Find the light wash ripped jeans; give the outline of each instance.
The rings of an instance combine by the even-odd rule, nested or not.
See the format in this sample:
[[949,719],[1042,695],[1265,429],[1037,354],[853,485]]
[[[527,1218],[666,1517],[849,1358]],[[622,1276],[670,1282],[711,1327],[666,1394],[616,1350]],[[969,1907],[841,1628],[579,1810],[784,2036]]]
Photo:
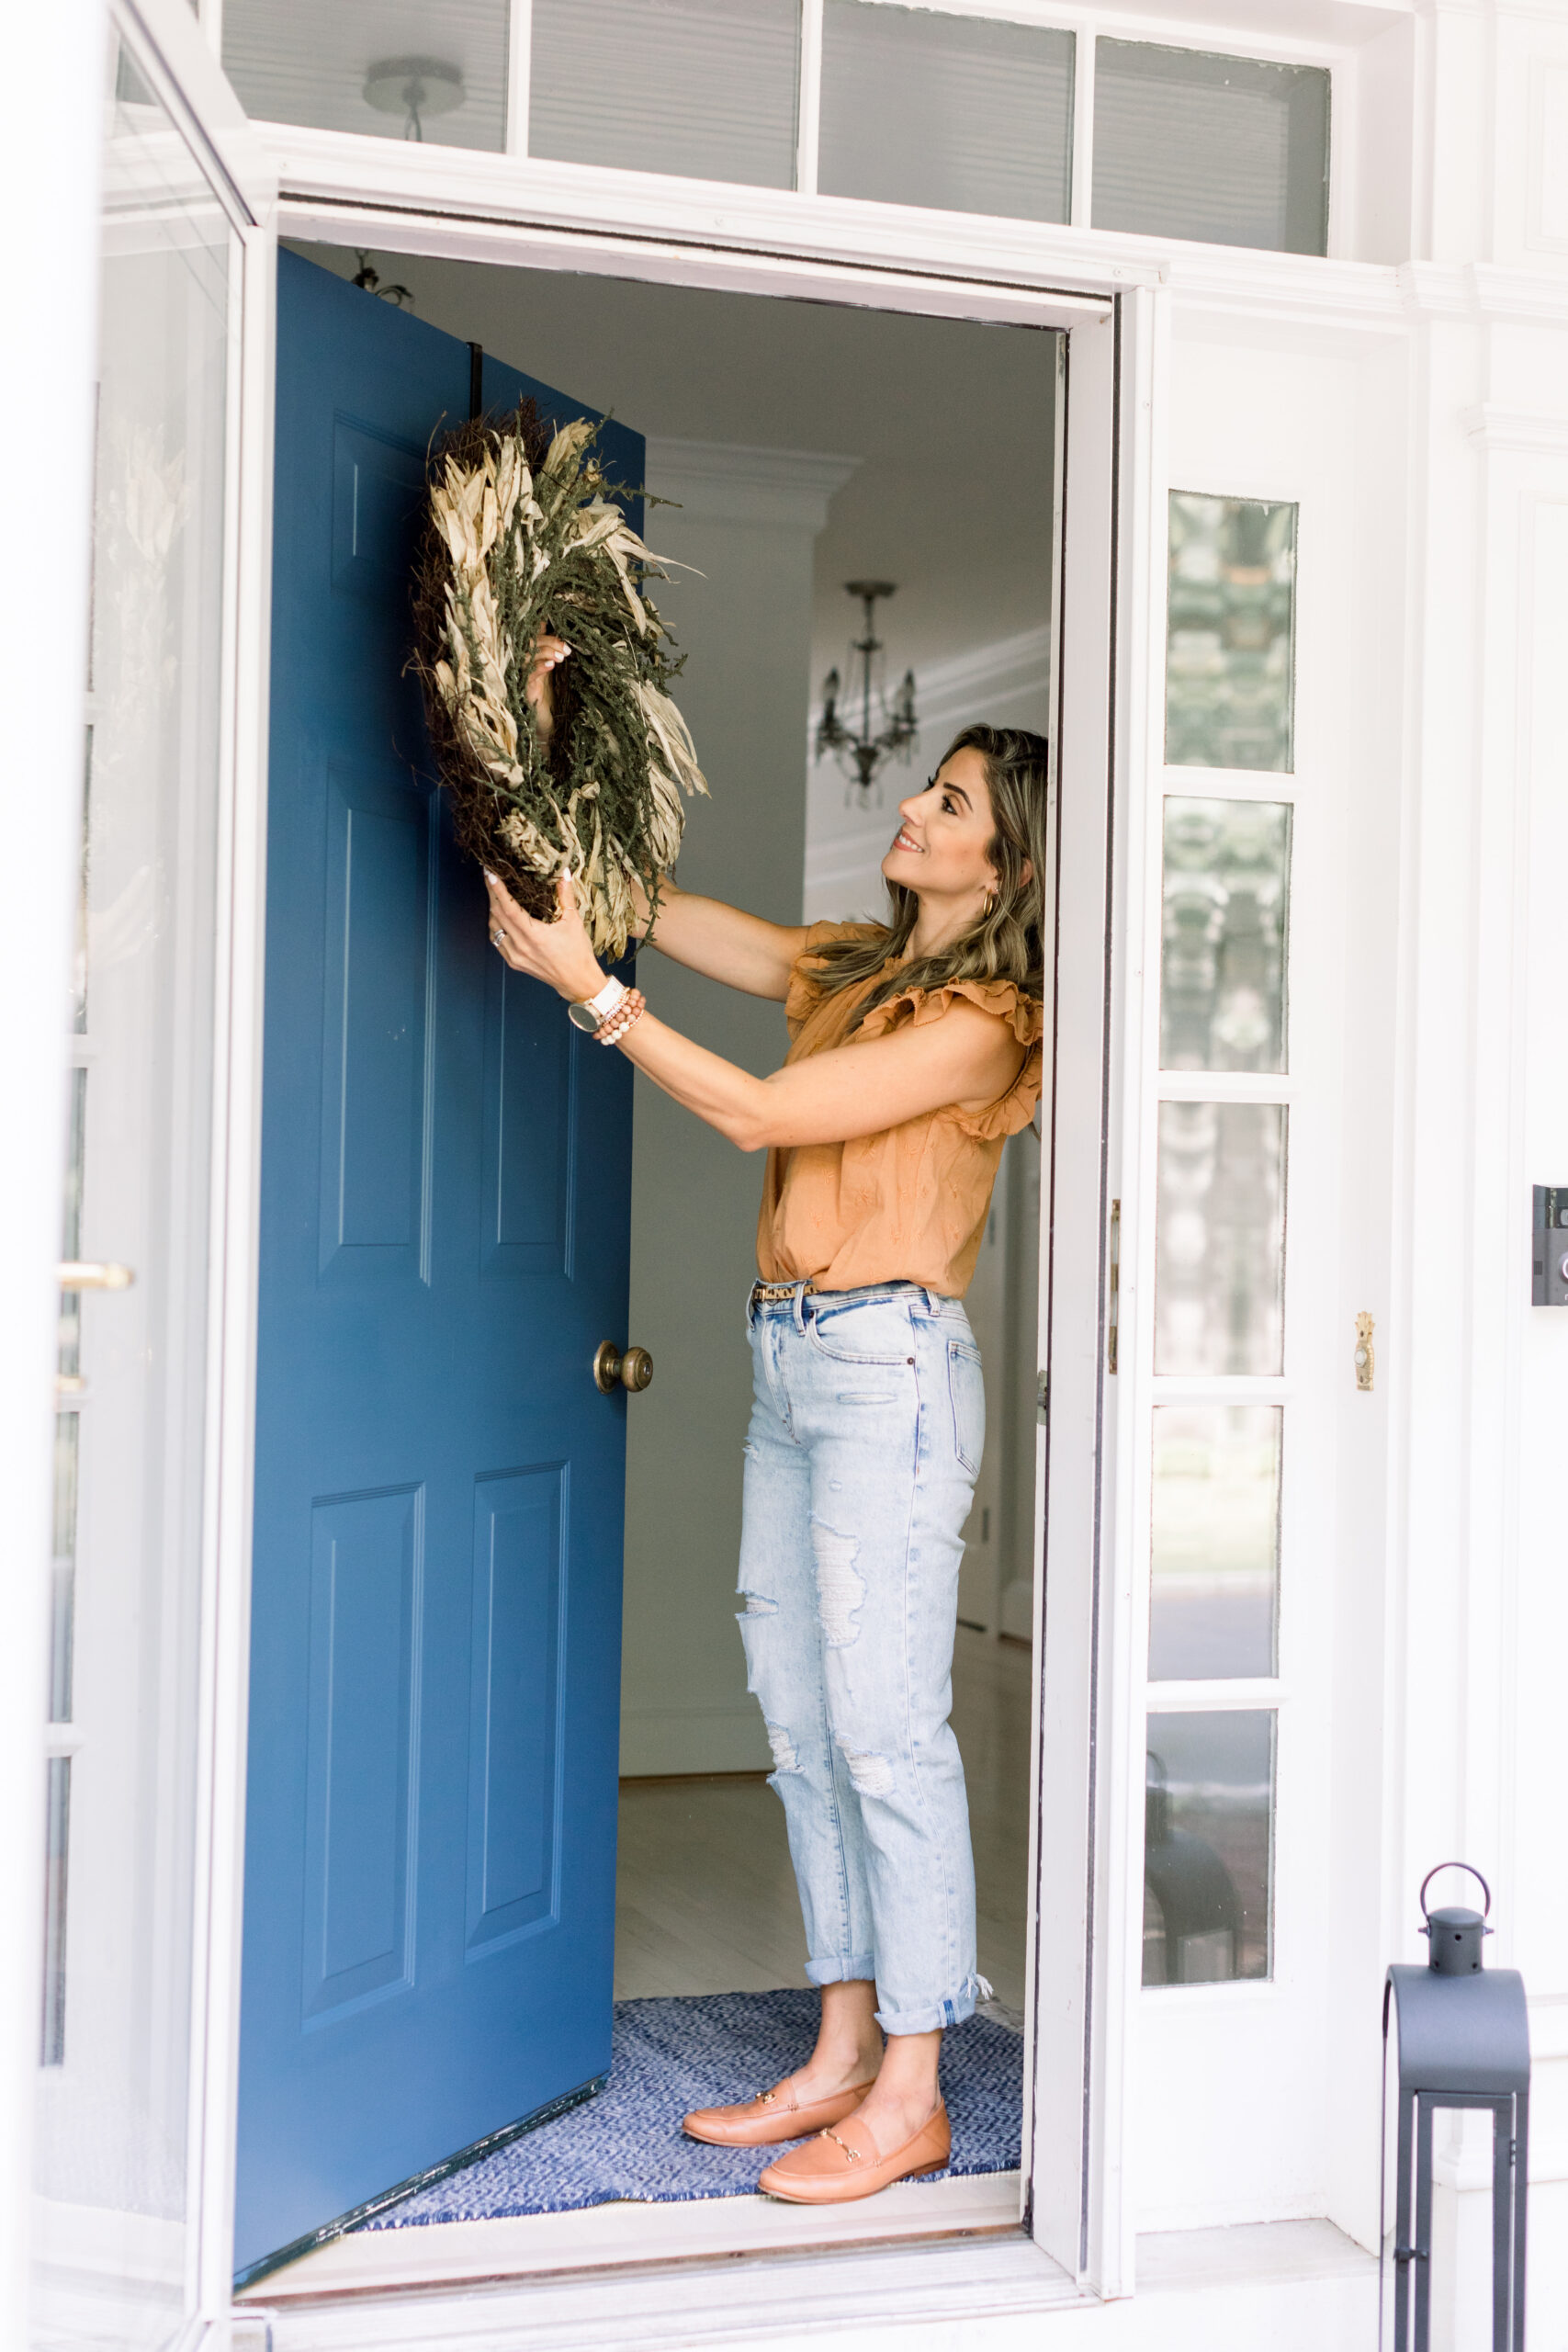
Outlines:
[[961,1302],[899,1282],[854,1291],[755,1301],[748,1308],[756,1383],[746,1453],[739,1589],[750,1682],[765,1718],[804,1915],[811,1983],[875,1979],[883,2030],[909,2034],[955,2025],[971,2015],[985,1986],[976,1974],[974,1872],[964,1770],[949,1717],[961,1542],[983,1449],[985,1408],[980,1357]]

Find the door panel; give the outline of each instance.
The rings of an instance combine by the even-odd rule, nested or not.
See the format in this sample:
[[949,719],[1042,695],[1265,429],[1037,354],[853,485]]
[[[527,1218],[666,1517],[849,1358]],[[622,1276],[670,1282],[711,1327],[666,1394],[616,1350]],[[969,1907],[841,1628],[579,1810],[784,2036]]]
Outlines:
[[418,1684],[423,1497],[418,1487],[320,1502],[313,1510],[310,1678],[310,1696],[306,1785],[304,2016],[315,2020],[411,1981],[413,1804],[417,1721],[412,1700]]
[[[430,437],[468,412],[468,347],[288,254],[280,256],[273,689],[250,1756],[236,2258],[241,2272],[602,2078],[610,2060],[625,1399],[599,1396],[589,1369],[598,1341],[626,1337],[631,1070],[571,1028],[553,995],[505,970],[487,943],[482,883],[453,844],[407,662],[411,570]],[[487,401],[531,392],[549,418],[581,413],[579,404],[489,364]],[[607,438],[626,480],[641,476],[640,439],[619,426]]]
[[564,1464],[476,1481],[468,1899],[469,1953],[535,1926],[558,1900],[555,1874],[562,1745],[558,1711],[562,1547],[568,1530]]
[[434,1031],[426,1013],[436,951],[434,880],[439,852],[438,805],[393,766],[338,760],[332,763],[327,793],[327,885],[323,974],[321,1268],[343,1277],[370,1273],[429,1278],[423,1252],[427,1126],[432,1094]]

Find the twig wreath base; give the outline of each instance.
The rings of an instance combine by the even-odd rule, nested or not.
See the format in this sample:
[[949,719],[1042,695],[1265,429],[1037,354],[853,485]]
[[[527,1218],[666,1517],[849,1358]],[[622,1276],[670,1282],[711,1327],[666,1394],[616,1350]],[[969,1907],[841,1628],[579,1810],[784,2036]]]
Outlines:
[[[415,670],[423,689],[432,743],[462,847],[502,877],[528,913],[553,920],[558,877],[570,874],[595,952],[615,958],[625,952],[634,918],[633,880],[657,906],[660,878],[675,863],[684,825],[684,796],[707,792],[690,734],[667,688],[682,665],[644,582],[671,576],[613,503],[597,452],[598,427],[581,418],[548,437],[533,402],[502,423],[479,418],[446,435],[431,452],[427,514],[414,583]],[[547,741],[525,694],[535,647],[545,634],[562,637],[572,654],[552,673],[554,724]]]

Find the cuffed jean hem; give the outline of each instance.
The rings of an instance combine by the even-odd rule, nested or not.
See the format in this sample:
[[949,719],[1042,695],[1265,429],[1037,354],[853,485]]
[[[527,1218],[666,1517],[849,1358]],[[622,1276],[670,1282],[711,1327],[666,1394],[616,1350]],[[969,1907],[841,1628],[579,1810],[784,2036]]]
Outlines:
[[818,1959],[808,1959],[806,1967],[807,1980],[818,1987],[849,1981],[874,1981],[875,1971],[874,1955],[866,1954],[846,1956],[829,1956]]
[[974,2015],[979,1999],[992,1997],[992,1988],[984,1976],[971,1975],[957,1992],[932,2007],[901,2012],[879,2009],[875,2013],[877,2022],[886,2035],[910,2035],[951,2028],[965,2021]]

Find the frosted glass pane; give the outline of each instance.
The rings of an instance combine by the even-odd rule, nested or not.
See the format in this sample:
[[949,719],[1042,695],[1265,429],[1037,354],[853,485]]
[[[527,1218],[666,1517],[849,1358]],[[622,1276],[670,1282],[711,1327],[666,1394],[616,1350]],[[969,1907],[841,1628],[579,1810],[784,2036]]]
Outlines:
[[1161,1067],[1166,1069],[1283,1071],[1287,1067],[1285,987],[1292,812],[1288,804],[1172,797],[1165,802],[1161,984]]
[[1287,1108],[1279,1104],[1167,1102],[1158,1108],[1155,1365],[1156,1374],[1273,1375],[1282,1371]]
[[1276,1647],[1281,1408],[1170,1405],[1154,1409],[1149,1677],[1155,1681],[1272,1675],[1276,1670]]
[[1148,1715],[1145,1772],[1145,1873],[1143,1984],[1152,1985],[1266,1978],[1272,1974],[1271,1916],[1276,1717],[1271,1709],[1230,1712],[1156,1713]]
[[1169,498],[1166,738],[1167,765],[1293,773],[1293,619],[1297,508],[1292,503],[1245,500],[1178,491]]
[[795,185],[800,0],[534,0],[529,142],[530,155],[720,181],[787,188]]
[[1325,68],[1280,63],[1101,38],[1095,45],[1093,226],[1226,244],[1320,254],[1326,251],[1329,74]]
[[1070,32],[852,0],[826,0],[818,186],[827,194],[1046,221],[1065,221],[1069,218],[1074,38]]
[[493,152],[503,149],[509,11],[506,0],[223,0],[222,62],[249,114],[257,119]]

